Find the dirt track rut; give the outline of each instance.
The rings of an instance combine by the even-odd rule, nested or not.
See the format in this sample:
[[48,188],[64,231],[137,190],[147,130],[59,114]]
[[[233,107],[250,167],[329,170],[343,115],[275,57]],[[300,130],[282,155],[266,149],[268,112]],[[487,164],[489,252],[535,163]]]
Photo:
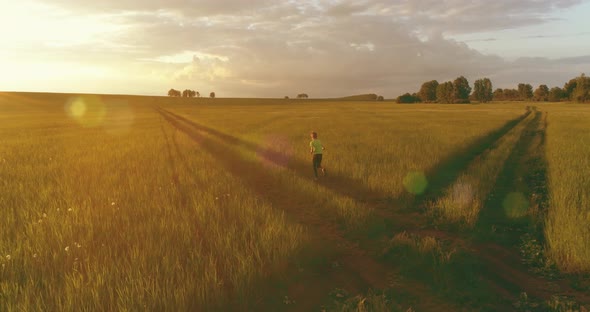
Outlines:
[[[260,148],[237,138],[207,127],[158,107],[157,111],[174,127],[196,140],[209,152],[221,157],[224,166],[276,207],[285,211],[299,222],[311,226],[314,237],[321,238],[313,242],[311,253],[323,253],[327,258],[326,262],[317,272],[305,272],[288,289],[289,294],[297,302],[287,309],[299,311],[310,311],[317,307],[325,298],[325,294],[336,288],[343,288],[352,293],[363,293],[370,289],[380,289],[392,287],[392,281],[399,274],[395,266],[383,262],[378,256],[380,245],[371,243],[361,246],[347,238],[344,232],[312,210],[303,210],[283,204],[283,197],[278,193],[269,193],[265,190],[278,187],[272,175],[262,170],[256,170],[256,164],[245,160],[214,143],[218,140],[234,146],[241,146],[251,149]],[[558,293],[576,297],[580,302],[589,303],[588,296],[582,292],[575,291],[564,282],[551,282],[529,272],[520,260],[520,256],[514,250],[492,242],[478,243],[461,234],[429,228],[423,226],[429,223],[426,217],[414,209],[401,211],[393,206],[399,203],[395,200],[366,189],[361,202],[372,206],[381,218],[390,221],[382,234],[391,237],[394,233],[405,231],[422,236],[431,236],[444,241],[450,242],[455,246],[475,256],[482,264],[482,281],[488,282],[491,289],[510,302],[517,300],[520,293],[525,292],[532,297],[545,300]],[[526,114],[519,119],[512,121],[471,148],[468,155],[461,156],[463,161],[471,161],[519,123],[525,121]],[[437,190],[444,188],[460,173],[461,167],[456,160],[451,159],[437,168],[445,173],[444,178],[437,182]],[[413,307],[420,311],[461,310],[432,295],[427,295],[431,303]],[[538,114],[528,127],[527,134],[532,135],[544,136],[544,123],[538,121],[543,115],[535,111],[528,112]],[[428,286],[412,282],[408,287],[417,296],[431,293]],[[420,198],[413,204],[414,208],[419,207],[422,203],[439,195],[436,190],[427,196]],[[336,183],[328,186],[335,190],[345,192],[341,185]],[[295,171],[304,164],[296,164]],[[325,246],[333,246],[328,253]],[[430,175],[438,174],[435,169]],[[539,142],[534,137],[531,142]],[[337,268],[328,264],[337,264]]]

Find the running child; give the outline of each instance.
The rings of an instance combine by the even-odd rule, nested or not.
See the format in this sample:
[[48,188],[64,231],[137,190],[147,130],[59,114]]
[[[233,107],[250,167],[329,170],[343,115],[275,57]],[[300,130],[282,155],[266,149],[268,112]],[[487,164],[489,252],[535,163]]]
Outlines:
[[326,170],[321,165],[324,147],[319,139],[317,138],[318,136],[316,132],[311,132],[310,136],[312,140],[309,145],[310,147],[310,152],[313,156],[312,161],[315,179],[316,181],[318,178],[318,169],[321,169],[322,176],[326,176]]

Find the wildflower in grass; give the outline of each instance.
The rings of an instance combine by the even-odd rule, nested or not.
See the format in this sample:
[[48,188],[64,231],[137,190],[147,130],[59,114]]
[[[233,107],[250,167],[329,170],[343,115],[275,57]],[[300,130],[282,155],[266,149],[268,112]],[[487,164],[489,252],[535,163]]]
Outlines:
[[34,253],[33,256],[33,258],[37,258],[38,254],[37,256],[37,253]]
[[113,200],[113,202],[111,202],[111,205],[114,206],[116,204]]
[[10,261],[11,259],[11,255],[6,255],[6,257],[5,257],[7,261]]
[[72,212],[73,210],[74,209],[70,208],[69,207],[68,212]]
[[69,251],[69,246],[67,246],[63,249],[67,252]]
[[45,213],[43,213],[43,218],[47,218],[47,214]]
[[294,304],[295,302],[295,300],[291,299],[287,296],[284,296],[283,303],[286,305]]
[[75,245],[77,248],[81,248],[82,247],[81,244],[80,244],[76,242]]
[[38,224],[41,224],[42,223],[42,219],[39,219],[38,222]]

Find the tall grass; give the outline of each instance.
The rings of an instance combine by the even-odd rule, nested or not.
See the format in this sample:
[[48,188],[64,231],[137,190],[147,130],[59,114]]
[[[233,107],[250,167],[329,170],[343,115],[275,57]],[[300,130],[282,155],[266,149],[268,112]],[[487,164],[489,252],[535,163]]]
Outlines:
[[590,120],[590,109],[583,105],[572,105],[565,109],[558,109],[549,107],[546,149],[548,164],[548,175],[550,195],[550,203],[546,222],[545,233],[549,258],[554,261],[561,270],[574,273],[581,272],[590,272],[590,144],[590,134],[588,130],[588,120]]
[[[2,125],[2,145],[0,149],[0,204],[4,217],[0,221],[0,311],[55,310],[164,310],[246,309],[264,290],[253,286],[280,268],[307,241],[303,228],[287,221],[283,214],[252,194],[248,187],[217,166],[213,156],[199,150],[198,144],[176,131],[150,109],[131,105],[135,121],[126,131],[108,132],[106,118],[100,126],[86,127],[59,112],[64,108],[61,104],[51,118],[52,127],[46,127],[47,115],[32,112]],[[19,128],[22,119],[41,126]],[[112,107],[111,114],[122,114]]]
[[414,312],[412,308],[405,309],[397,305],[385,294],[380,294],[370,291],[365,295],[358,295],[340,302],[341,301],[336,301],[333,308],[332,306],[325,311],[344,312]]
[[[461,106],[419,105],[411,107],[400,105],[369,103],[342,103],[325,101],[275,105],[266,104],[256,107],[227,103],[223,112],[218,106],[178,104],[162,104],[164,108],[223,132],[262,146],[273,146],[269,141],[269,136],[279,137],[290,148],[293,161],[309,164],[309,175],[313,175],[308,155],[309,131],[317,131],[326,148],[324,162],[332,176],[349,177],[350,186],[341,186],[347,194],[356,198],[365,199],[369,195],[394,198],[403,198],[411,195],[404,184],[404,179],[416,173],[423,174],[457,151],[522,114],[523,110],[521,106],[499,108],[492,105],[483,105],[472,108]],[[239,112],[240,119],[235,117],[232,112]]]
[[[67,96],[0,94],[0,208],[4,216],[0,220],[0,310],[249,310],[271,285],[266,278],[278,271],[313,239],[314,226],[344,224],[346,229],[358,229],[374,212],[365,202],[371,196],[398,198],[413,196],[403,184],[408,175],[430,171],[442,160],[522,114],[522,107],[416,105],[406,106],[378,103],[299,102],[295,101],[223,99],[180,99],[129,97],[102,97],[100,106],[89,107],[82,116],[76,109],[69,109]],[[201,139],[192,138],[174,128],[151,108],[155,104],[251,144],[233,143],[212,134],[200,133]],[[329,178],[315,184],[308,152],[308,132],[316,130],[327,148],[324,163],[328,169]],[[351,309],[383,308],[384,298],[379,295],[369,294],[345,305]],[[287,156],[278,165],[265,161],[267,149]],[[226,157],[206,147],[205,143],[219,146]],[[227,155],[235,156],[235,162],[229,163]],[[264,172],[256,176],[251,169]],[[265,179],[257,182],[252,176]]]
[[[492,291],[487,283],[482,283],[481,271],[482,267],[475,257],[454,246],[450,246],[447,242],[435,238],[431,236],[419,236],[402,232],[395,235],[387,244],[383,254],[386,259],[397,264],[402,274],[409,277],[418,279],[428,287],[445,297],[453,296],[452,302],[460,302],[462,307],[467,310],[477,310],[494,305],[496,309],[504,304],[498,296]],[[456,309],[451,307],[431,307],[432,310],[450,311]]]

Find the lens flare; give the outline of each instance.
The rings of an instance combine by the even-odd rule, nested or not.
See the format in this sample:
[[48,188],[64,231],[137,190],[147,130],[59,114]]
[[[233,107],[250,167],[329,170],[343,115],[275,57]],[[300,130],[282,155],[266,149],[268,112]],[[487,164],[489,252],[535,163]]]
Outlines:
[[80,101],[75,101],[70,107],[69,111],[71,116],[76,118],[80,118],[85,115],[86,110],[86,106],[84,102]]
[[105,102],[108,113],[104,118],[104,121],[102,125],[106,132],[112,135],[120,135],[128,133],[131,129],[134,123],[135,119],[135,114],[133,110],[129,105],[127,101],[123,100],[110,100]]
[[417,195],[423,194],[428,185],[427,179],[424,173],[419,171],[412,171],[406,175],[406,176],[403,180],[403,184],[406,190],[410,193]]
[[523,193],[519,192],[513,192],[508,194],[505,198],[503,202],[503,206],[505,213],[508,218],[518,218],[526,216],[529,206],[529,201]]
[[100,97],[95,95],[83,95],[70,100],[65,106],[66,113],[84,127],[95,127],[101,125],[106,113],[106,109]]
[[286,167],[294,154],[294,148],[289,142],[287,138],[280,135],[269,135],[263,139],[259,149],[257,151],[257,157],[261,160],[263,164],[273,167]]

